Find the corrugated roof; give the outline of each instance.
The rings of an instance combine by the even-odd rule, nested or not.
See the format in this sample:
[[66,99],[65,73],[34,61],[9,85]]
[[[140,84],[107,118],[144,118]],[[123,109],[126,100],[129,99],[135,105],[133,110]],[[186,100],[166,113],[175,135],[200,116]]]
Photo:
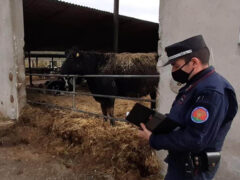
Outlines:
[[59,1],[63,3],[68,4],[75,6],[87,8],[95,11],[100,11],[102,13],[106,12],[104,13],[110,13],[112,12],[105,11],[98,9],[87,6],[76,4],[62,0],[57,0],[55,1]]
[[[64,50],[73,46],[77,46],[84,50],[112,51],[113,47],[113,13],[103,11],[55,0],[23,0],[25,36],[25,50],[50,50],[59,51]],[[119,16],[119,51],[141,52],[157,51],[158,31],[158,25],[159,24],[124,16]]]

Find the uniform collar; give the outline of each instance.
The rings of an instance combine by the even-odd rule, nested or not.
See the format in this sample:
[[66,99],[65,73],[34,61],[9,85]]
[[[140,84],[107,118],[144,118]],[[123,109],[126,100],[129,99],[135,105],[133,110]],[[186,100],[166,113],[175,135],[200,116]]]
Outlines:
[[210,66],[209,67],[201,71],[196,74],[188,81],[186,85],[188,86],[194,83],[199,80],[203,77],[210,72],[214,70],[214,67]]

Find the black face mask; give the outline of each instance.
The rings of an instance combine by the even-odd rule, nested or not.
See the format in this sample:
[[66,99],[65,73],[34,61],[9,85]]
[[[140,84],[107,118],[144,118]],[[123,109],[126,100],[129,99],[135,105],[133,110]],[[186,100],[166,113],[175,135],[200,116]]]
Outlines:
[[189,77],[193,71],[194,69],[194,67],[190,73],[188,73],[182,70],[182,69],[185,65],[189,63],[188,61],[187,63],[186,63],[180,68],[176,71],[172,72],[172,76],[175,81],[182,83],[182,84],[187,82]]

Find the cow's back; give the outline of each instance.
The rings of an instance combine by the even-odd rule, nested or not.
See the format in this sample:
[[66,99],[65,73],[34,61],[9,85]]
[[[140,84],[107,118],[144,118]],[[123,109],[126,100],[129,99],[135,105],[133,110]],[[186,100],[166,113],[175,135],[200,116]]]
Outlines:
[[[108,62],[99,68],[99,74],[130,75],[159,75],[156,68],[157,60],[157,53],[120,53],[118,54],[112,54],[107,57],[109,57]],[[145,96],[150,93],[155,91],[158,84],[159,78],[114,78],[114,82],[117,88],[117,94],[114,95],[124,96],[137,97]]]

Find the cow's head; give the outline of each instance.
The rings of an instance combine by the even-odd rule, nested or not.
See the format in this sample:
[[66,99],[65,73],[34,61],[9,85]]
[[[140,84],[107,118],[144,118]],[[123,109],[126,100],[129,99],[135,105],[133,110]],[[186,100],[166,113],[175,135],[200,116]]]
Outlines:
[[81,75],[92,74],[96,74],[100,65],[100,64],[104,64],[109,57],[103,53],[92,52],[88,52],[80,51],[76,48],[73,48],[65,52],[66,58],[66,59],[61,68],[61,74],[76,74]]
[[88,66],[86,53],[82,52],[75,48],[70,49],[65,52],[66,59],[63,64],[61,68],[61,74],[73,74],[71,75],[77,74],[81,75],[86,74],[88,74],[87,69]]

